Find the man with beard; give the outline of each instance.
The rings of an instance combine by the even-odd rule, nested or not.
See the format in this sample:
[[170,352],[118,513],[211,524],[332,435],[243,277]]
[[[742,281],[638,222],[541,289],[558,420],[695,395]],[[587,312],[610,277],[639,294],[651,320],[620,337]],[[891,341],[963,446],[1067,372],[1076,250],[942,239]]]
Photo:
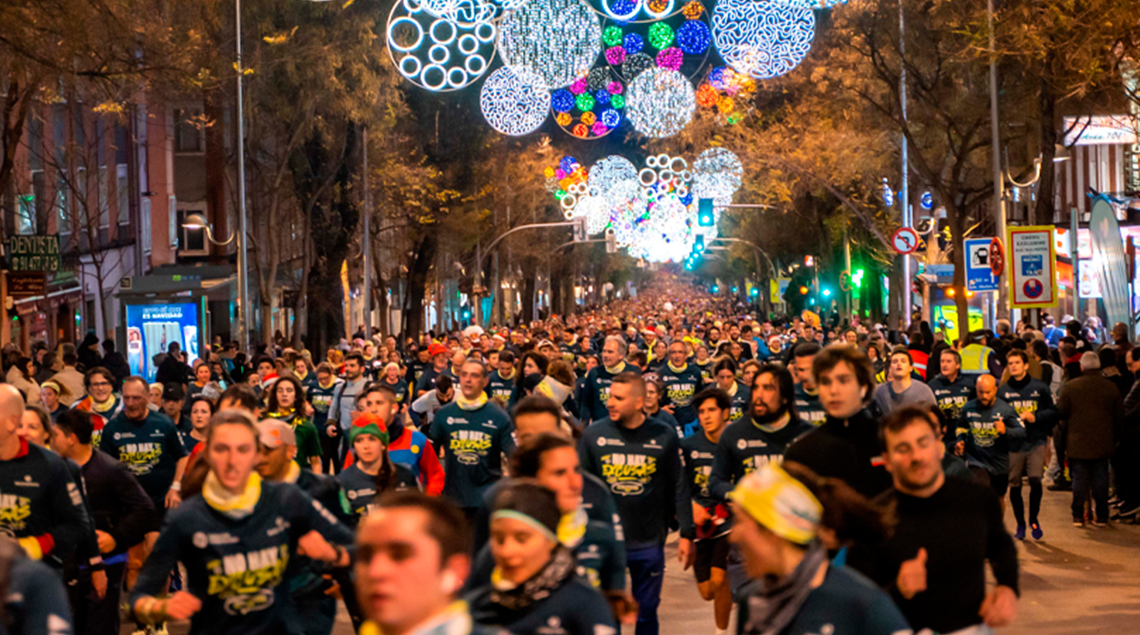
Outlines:
[[[946,479],[940,463],[945,450],[932,414],[919,408],[907,407],[894,412],[882,427],[883,457],[894,486],[875,501],[894,510],[898,520],[892,536],[876,546],[853,546],[847,564],[867,575],[888,591],[915,631],[930,629],[939,633],[957,632],[984,625],[993,628],[1009,625],[1015,617],[1018,603],[1018,566],[1016,549],[1004,526],[998,498],[987,487],[961,479]],[[985,564],[988,559],[997,583],[987,594]]]
[[782,463],[784,451],[796,438],[812,430],[812,426],[798,418],[792,402],[793,383],[790,371],[771,363],[762,367],[753,380],[750,407],[750,419],[726,427],[717,445],[709,486],[714,496],[724,500],[742,477],[769,463]]

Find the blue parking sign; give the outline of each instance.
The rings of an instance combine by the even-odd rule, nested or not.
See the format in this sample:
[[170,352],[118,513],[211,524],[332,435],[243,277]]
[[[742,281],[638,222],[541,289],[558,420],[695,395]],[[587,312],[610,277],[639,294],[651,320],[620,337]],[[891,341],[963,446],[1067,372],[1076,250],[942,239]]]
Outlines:
[[1041,276],[1044,266],[1044,260],[1042,255],[1023,255],[1021,258],[1021,275],[1026,276]]
[[993,275],[990,248],[992,238],[969,238],[965,242],[966,257],[965,257],[967,284],[967,289],[974,292],[983,291],[993,291],[998,289],[999,279]]

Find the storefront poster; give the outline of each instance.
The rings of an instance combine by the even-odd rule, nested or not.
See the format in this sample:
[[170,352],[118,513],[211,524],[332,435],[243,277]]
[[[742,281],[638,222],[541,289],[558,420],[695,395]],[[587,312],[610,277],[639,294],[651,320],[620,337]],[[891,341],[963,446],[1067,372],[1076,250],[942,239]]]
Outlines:
[[192,364],[198,357],[200,328],[196,303],[180,303],[176,304],[130,305],[126,306],[127,320],[126,338],[127,342],[127,358],[132,374],[142,376],[153,383],[157,372],[157,366],[154,362],[154,356],[166,353],[170,344],[176,341],[186,355],[186,364]]

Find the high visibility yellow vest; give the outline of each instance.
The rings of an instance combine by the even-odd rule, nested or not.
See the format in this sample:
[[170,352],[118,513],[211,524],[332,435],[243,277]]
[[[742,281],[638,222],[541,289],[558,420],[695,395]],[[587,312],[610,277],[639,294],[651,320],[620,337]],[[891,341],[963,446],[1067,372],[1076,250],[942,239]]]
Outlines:
[[964,374],[984,374],[989,372],[988,362],[990,357],[993,353],[993,349],[977,344],[970,344],[961,350],[960,353],[962,364],[960,372]]

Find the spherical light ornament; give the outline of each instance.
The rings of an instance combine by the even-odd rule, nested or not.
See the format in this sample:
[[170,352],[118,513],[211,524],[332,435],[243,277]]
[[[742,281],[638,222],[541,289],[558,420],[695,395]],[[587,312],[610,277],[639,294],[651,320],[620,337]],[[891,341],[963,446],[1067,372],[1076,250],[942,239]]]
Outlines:
[[603,32],[603,43],[608,47],[618,46],[622,43],[623,33],[621,28],[617,26],[607,26]]
[[507,64],[527,66],[538,72],[549,88],[559,88],[568,85],[588,72],[601,51],[602,31],[599,18],[584,0],[532,0],[522,8],[507,15],[500,25],[499,50]]
[[480,104],[485,118],[494,129],[504,134],[514,136],[524,135],[534,131],[543,123],[550,109],[551,95],[541,75],[526,67],[504,66],[490,75],[483,86],[480,97]]
[[648,40],[651,46],[659,50],[667,48],[672,44],[675,38],[675,34],[672,28],[666,22],[657,22],[650,27],[648,34]]
[[555,112],[562,113],[569,112],[575,105],[575,98],[567,89],[559,89],[552,94],[551,103],[552,108]]
[[626,158],[616,155],[611,155],[600,160],[589,170],[589,183],[596,188],[601,197],[608,198],[619,183],[637,180],[637,168]]
[[815,20],[813,12],[808,8],[784,1],[730,0],[718,0],[712,16],[714,41],[720,54],[733,69],[757,79],[767,79],[783,75],[794,69],[808,53],[814,36]]
[[644,71],[654,66],[654,59],[645,53],[636,53],[638,54],[627,55],[621,66],[621,73],[627,82],[631,82]]
[[677,71],[658,67],[646,70],[629,85],[627,116],[636,130],[644,135],[656,138],[669,137],[681,131],[691,121],[696,105],[695,89],[684,76]]
[[586,196],[579,200],[578,207],[581,211],[579,215],[586,217],[586,228],[588,234],[596,234],[605,230],[610,221],[610,214],[609,210],[602,199],[595,197]]
[[676,44],[685,54],[694,55],[702,55],[707,51],[712,39],[711,31],[706,23],[700,20],[688,20],[676,30]]
[[684,56],[680,48],[674,47],[670,47],[659,52],[656,58],[656,63],[658,67],[674,70],[680,70],[682,64],[684,60]]
[[[479,23],[487,23],[497,18],[502,9],[513,10],[522,6],[528,0],[505,0],[493,2],[486,0],[418,0],[414,3],[434,17],[462,26],[472,26]],[[412,5],[412,0],[404,0],[404,4]]]
[[[423,9],[421,4],[413,0],[403,0],[394,4],[388,17],[386,35],[387,50],[398,72],[405,78],[423,88],[434,91],[454,91],[468,86],[486,72],[495,53],[493,42],[496,25],[490,22],[463,24],[436,17]],[[487,31],[492,35],[484,40]]]
[[622,46],[627,54],[632,54],[639,53],[643,50],[645,42],[641,35],[634,33],[627,33],[622,40]]
[[710,148],[699,155],[693,165],[693,184],[692,191],[697,198],[725,199],[731,200],[732,195],[741,187],[743,177],[743,167],[741,162],[735,154],[725,148]]

